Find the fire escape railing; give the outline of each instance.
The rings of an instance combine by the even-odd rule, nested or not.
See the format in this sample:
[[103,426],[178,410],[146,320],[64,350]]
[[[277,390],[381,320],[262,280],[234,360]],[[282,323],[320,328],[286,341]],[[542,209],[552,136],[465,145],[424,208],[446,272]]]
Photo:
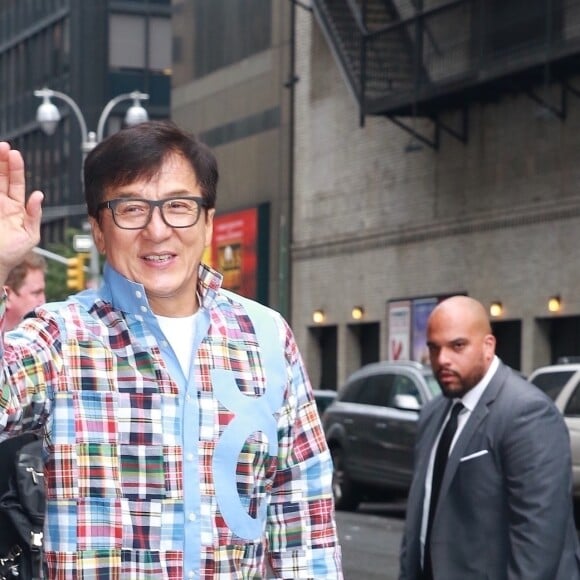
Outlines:
[[[440,121],[441,111],[465,109],[466,103],[491,97],[499,91],[518,90],[527,94],[553,115],[563,119],[566,115],[566,95],[578,93],[567,80],[575,70],[573,61],[580,53],[580,0],[409,0],[311,0],[314,11],[358,105],[361,125],[366,115],[384,115],[412,133],[414,128],[400,118],[425,117],[435,121],[437,133],[441,129],[466,142],[467,121],[465,116],[457,129],[447,126]],[[547,86],[558,82],[562,92],[559,104],[547,98]],[[438,137],[427,143],[437,147]]]

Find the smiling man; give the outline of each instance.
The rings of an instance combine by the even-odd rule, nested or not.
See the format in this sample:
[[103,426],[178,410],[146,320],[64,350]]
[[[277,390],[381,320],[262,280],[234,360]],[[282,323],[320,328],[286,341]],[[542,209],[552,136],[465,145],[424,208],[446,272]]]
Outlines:
[[[77,294],[64,303],[44,305],[15,332],[4,336],[0,426],[10,433],[42,425],[45,435],[47,501],[45,531],[45,559],[48,578],[202,578],[265,578],[269,566],[277,578],[342,578],[331,488],[332,466],[309,381],[289,325],[274,311],[220,288],[222,275],[201,263],[203,251],[211,243],[218,177],[216,159],[208,148],[169,122],[148,122],[123,130],[103,141],[87,157],[84,169],[86,203],[96,246],[106,257],[102,287]],[[34,192],[25,205],[24,166],[19,153],[0,143],[0,279],[38,241],[42,193]]]

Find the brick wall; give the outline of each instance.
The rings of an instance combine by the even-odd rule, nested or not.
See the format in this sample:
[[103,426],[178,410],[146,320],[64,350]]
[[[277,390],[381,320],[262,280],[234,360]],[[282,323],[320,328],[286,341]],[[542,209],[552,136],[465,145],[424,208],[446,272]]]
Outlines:
[[[505,95],[492,104],[479,104],[469,108],[469,141],[465,145],[444,133],[439,152],[425,146],[420,152],[404,153],[410,136],[384,118],[367,118],[364,127],[359,127],[358,110],[314,17],[305,11],[298,11],[297,49],[296,126],[292,324],[315,384],[320,363],[309,332],[312,310],[322,307],[328,315],[327,322],[339,327],[338,365],[340,382],[357,366],[351,355],[346,329],[353,305],[365,305],[365,320],[381,322],[381,351],[386,358],[386,304],[389,299],[463,291],[487,304],[499,298],[506,308],[505,318],[522,320],[522,371],[527,372],[547,361],[548,351],[536,334],[536,319],[548,316],[545,303],[550,294],[563,296],[566,316],[580,316],[580,270],[576,265],[580,235],[580,100],[570,96],[566,122],[538,115],[538,106],[524,94]],[[452,113],[444,117],[447,124],[459,126],[460,117]],[[558,104],[557,88],[551,88],[545,97]],[[433,127],[422,120],[417,126],[428,133]]]

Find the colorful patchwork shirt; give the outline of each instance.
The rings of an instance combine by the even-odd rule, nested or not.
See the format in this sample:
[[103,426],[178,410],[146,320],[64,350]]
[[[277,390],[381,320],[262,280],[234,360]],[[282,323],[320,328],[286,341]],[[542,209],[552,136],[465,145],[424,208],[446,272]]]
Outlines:
[[[201,296],[189,374],[184,374],[146,299],[144,288],[105,266],[103,287],[42,307],[2,339],[3,372],[0,396],[0,429],[6,434],[43,425],[45,433],[45,474],[47,497],[45,532],[45,557],[49,579],[176,579],[342,578],[340,549],[337,538],[331,489],[331,461],[306,373],[291,331],[281,316],[266,307],[220,289],[221,275],[201,265],[198,292]],[[0,302],[0,319],[4,315],[5,299]]]

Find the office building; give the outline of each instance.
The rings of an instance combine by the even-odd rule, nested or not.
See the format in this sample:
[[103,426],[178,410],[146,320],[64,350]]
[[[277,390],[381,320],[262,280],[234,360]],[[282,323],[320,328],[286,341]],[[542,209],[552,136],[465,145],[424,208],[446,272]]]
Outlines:
[[[64,241],[67,228],[71,226],[80,227],[86,214],[81,181],[84,137],[79,116],[67,102],[56,98],[52,101],[60,111],[62,119],[56,124],[54,134],[46,136],[36,120],[36,112],[42,101],[33,92],[46,86],[73,99],[88,131],[95,131],[107,104],[117,96],[137,91],[149,94],[150,98],[144,103],[151,118],[165,118],[169,116],[171,61],[171,6],[169,0],[133,0],[129,1],[101,0],[4,0],[0,5],[0,138],[8,141],[23,152],[27,166],[27,189],[43,189],[45,196],[42,232],[42,244]],[[125,100],[112,109],[104,121],[103,136],[120,129],[125,112],[132,102]]]
[[292,191],[292,106],[294,85],[291,38],[293,6],[289,1],[253,0],[173,0],[174,59],[171,116],[176,123],[194,132],[213,149],[218,158],[220,174],[213,246],[205,259],[224,273],[224,286],[279,309],[288,317],[290,304],[289,290],[290,284],[289,250],[292,225],[291,195]]

